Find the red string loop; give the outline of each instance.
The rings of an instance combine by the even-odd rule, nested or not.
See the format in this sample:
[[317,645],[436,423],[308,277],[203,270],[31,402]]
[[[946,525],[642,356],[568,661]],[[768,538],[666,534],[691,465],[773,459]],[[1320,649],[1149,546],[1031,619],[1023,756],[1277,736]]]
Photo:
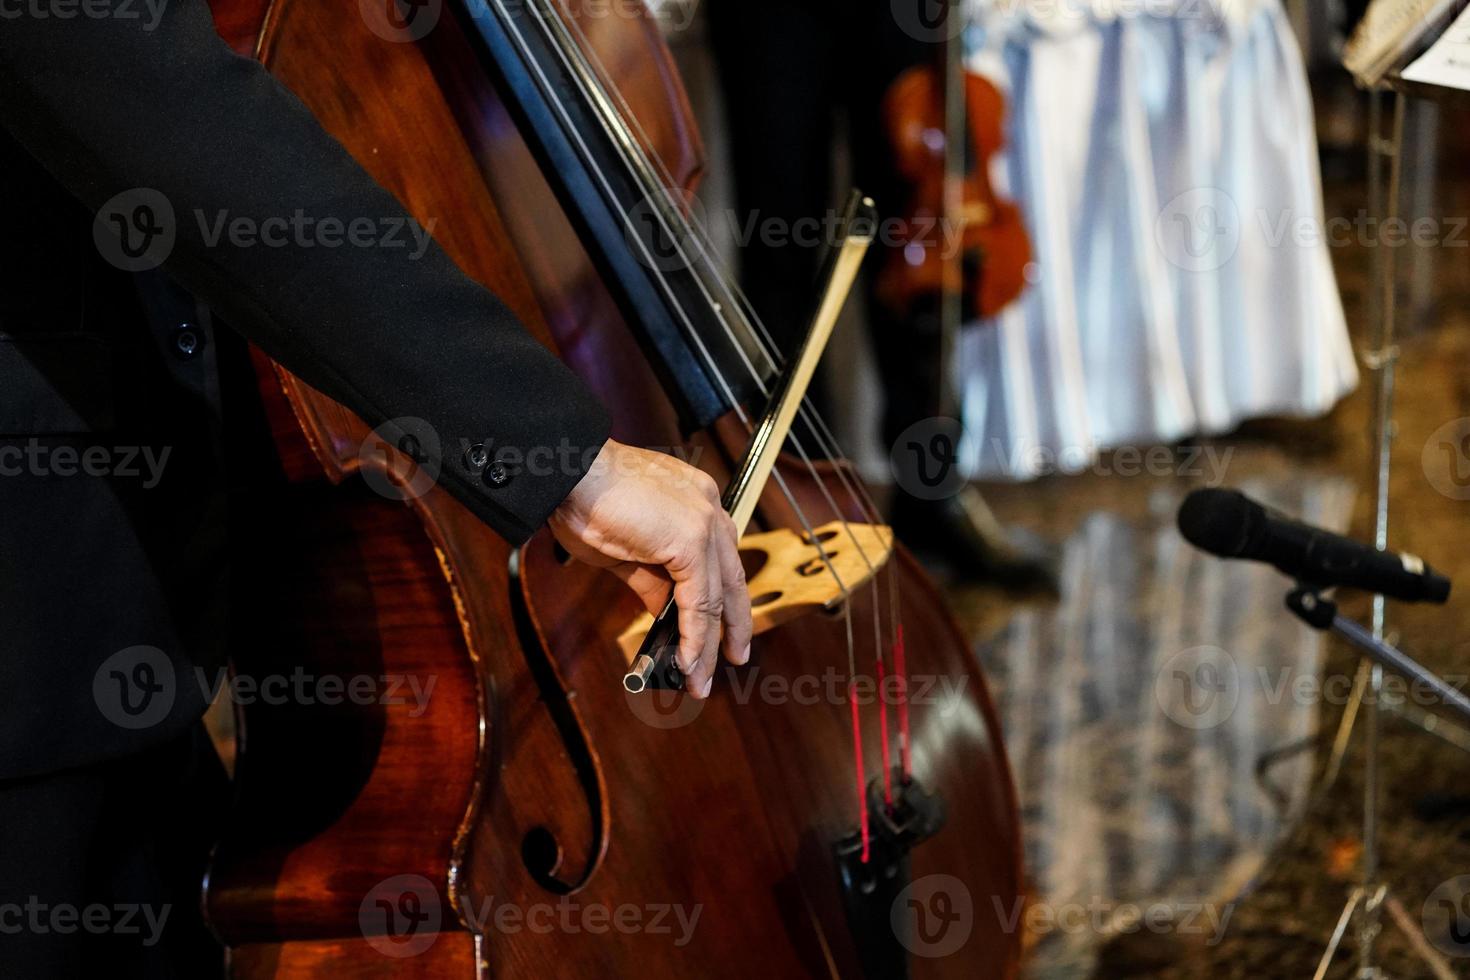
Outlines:
[[908,679],[903,624],[897,624],[893,651],[898,693],[899,736],[903,782],[907,783],[911,779],[912,771],[908,693]]
[[867,864],[870,856],[870,831],[868,809],[866,803],[865,778],[860,717],[856,686],[856,678],[852,677],[849,682],[848,698],[851,709],[854,741],[857,790],[859,808],[862,845],[862,863]]
[[885,807],[891,812],[893,803],[887,703],[886,670],[884,661],[880,658],[877,663],[882,768]]

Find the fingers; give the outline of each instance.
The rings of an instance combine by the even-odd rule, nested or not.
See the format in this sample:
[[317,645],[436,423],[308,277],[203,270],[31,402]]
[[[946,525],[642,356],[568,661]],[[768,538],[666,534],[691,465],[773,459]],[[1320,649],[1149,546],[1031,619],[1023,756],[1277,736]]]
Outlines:
[[699,661],[695,673],[688,678],[687,690],[698,697],[707,697],[710,693],[717,663],[721,637],[721,628],[724,594],[717,542],[711,534],[705,541],[707,567],[709,571],[708,594],[697,610],[704,629],[699,645]]
[[[711,689],[721,643],[721,625],[726,613],[729,594],[725,581],[727,571],[726,552],[733,537],[733,523],[722,507],[719,484],[704,471],[695,470],[697,486],[706,501],[714,507],[707,523],[707,559],[710,570],[710,596],[713,600],[702,610],[710,624],[700,649],[699,677],[690,677],[688,689],[700,697],[707,697]],[[743,568],[740,577],[743,582]]]
[[690,560],[669,566],[668,570],[675,581],[673,595],[678,608],[680,640],[678,662],[686,677],[687,690],[697,698],[707,697],[711,689],[719,642],[723,596],[718,555],[713,537],[706,531],[702,538],[689,544]]
[[732,518],[724,511],[718,484],[704,472],[696,472],[697,487],[706,499],[718,509],[711,532],[712,560],[718,567],[721,586],[721,617],[724,627],[723,645],[726,659],[735,664],[743,664],[748,661],[750,643],[753,632],[752,616],[744,570],[739,554],[739,535]]
[[[722,510],[710,520],[711,529],[705,540],[705,563],[670,565],[668,570],[644,564],[624,563],[610,569],[632,589],[650,614],[657,616],[663,610],[672,589],[680,614],[679,628],[681,643],[677,658],[689,692],[698,697],[708,696],[720,649],[729,662],[742,665],[748,661],[753,627],[749,596],[733,521]],[[670,581],[670,574],[677,574],[676,583]]]
[[723,589],[724,655],[729,662],[739,665],[748,663],[753,632],[752,611],[743,564],[740,559],[738,537],[733,520],[724,514],[716,532]]
[[679,647],[676,658],[694,697],[708,697],[724,634],[725,657],[738,664],[745,661],[752,631],[750,607],[734,524],[721,505],[720,487],[709,475],[679,460],[608,440],[593,467],[551,517],[552,531],[571,555],[612,570],[635,591],[644,607],[657,616],[666,604],[670,589],[664,575],[673,580],[672,595],[678,609]]

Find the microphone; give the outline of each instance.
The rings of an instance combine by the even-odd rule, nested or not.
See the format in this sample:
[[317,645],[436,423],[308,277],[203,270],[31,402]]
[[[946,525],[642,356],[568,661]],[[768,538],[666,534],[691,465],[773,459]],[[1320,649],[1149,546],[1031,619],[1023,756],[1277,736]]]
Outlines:
[[1338,586],[1360,589],[1403,601],[1445,603],[1452,583],[1415,556],[1381,551],[1360,542],[1291,519],[1256,502],[1238,491],[1223,489],[1200,489],[1189,494],[1178,512],[1178,526],[1186,541],[1215,556],[1268,562],[1287,575],[1305,584],[1322,588]]

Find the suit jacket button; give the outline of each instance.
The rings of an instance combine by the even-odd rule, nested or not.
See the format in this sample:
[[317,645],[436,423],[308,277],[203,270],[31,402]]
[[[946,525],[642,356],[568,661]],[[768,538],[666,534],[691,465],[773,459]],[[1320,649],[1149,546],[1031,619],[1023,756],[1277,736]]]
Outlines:
[[204,347],[205,339],[203,334],[192,324],[187,322],[180,325],[175,329],[173,337],[175,354],[182,360],[186,361],[194,359]]
[[502,488],[510,482],[511,474],[504,463],[497,460],[489,465],[484,471],[484,479],[486,483],[495,488]]

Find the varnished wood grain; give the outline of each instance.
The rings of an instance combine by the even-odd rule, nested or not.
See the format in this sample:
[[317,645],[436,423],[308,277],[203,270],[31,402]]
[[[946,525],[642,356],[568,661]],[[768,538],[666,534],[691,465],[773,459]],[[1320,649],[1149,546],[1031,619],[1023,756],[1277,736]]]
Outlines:
[[[857,821],[848,708],[840,698],[808,705],[734,694],[756,669],[794,677],[846,671],[845,623],[822,615],[804,616],[760,638],[754,667],[727,677],[710,703],[679,702],[696,716],[676,726],[621,690],[616,633],[636,611],[631,593],[607,574],[559,563],[544,532],[523,553],[514,579],[509,548],[438,489],[402,504],[371,493],[357,475],[367,466],[386,479],[379,454],[359,452],[367,428],[348,412],[284,374],[280,387],[326,481],[306,481],[253,503],[240,599],[258,620],[236,637],[239,669],[402,670],[438,677],[430,710],[417,718],[400,709],[244,711],[238,813],[220,847],[209,884],[210,919],[231,944],[236,976],[624,976],[859,976],[829,850]],[[497,293],[610,404],[618,434],[645,444],[689,448],[650,370],[451,17],[419,44],[387,44],[367,30],[353,3],[276,0],[260,55],[361,162],[422,220],[437,218],[436,237],[465,270]],[[992,895],[1008,907],[1021,890],[1014,794],[988,695],[936,592],[901,549],[891,565],[909,629],[912,669],[959,684],[957,700],[915,711],[916,771],[949,800],[950,826],[914,854],[914,874],[947,873],[964,880],[976,907],[975,934],[955,956],[915,960],[916,977],[1000,977],[1014,973],[1020,941],[989,914]],[[651,23],[588,22],[617,79],[639,98],[652,145],[679,181],[693,185],[702,162],[681,89]],[[432,952],[395,960],[365,944],[361,905],[378,882],[402,874],[423,875],[448,910]],[[642,928],[502,928],[492,915],[507,906],[522,915],[565,908],[635,912]],[[787,458],[777,465],[815,522],[862,516],[862,508],[839,496],[834,514],[808,471]],[[695,439],[700,465],[723,477],[745,434],[730,418]],[[767,528],[797,526],[789,503],[773,490],[763,495],[759,521]],[[541,874],[522,850],[527,841],[554,841],[557,860]],[[666,930],[672,908],[700,916],[687,941]],[[866,712],[863,733],[871,773],[879,756],[875,715]],[[857,596],[851,614],[864,623],[873,597]]]

